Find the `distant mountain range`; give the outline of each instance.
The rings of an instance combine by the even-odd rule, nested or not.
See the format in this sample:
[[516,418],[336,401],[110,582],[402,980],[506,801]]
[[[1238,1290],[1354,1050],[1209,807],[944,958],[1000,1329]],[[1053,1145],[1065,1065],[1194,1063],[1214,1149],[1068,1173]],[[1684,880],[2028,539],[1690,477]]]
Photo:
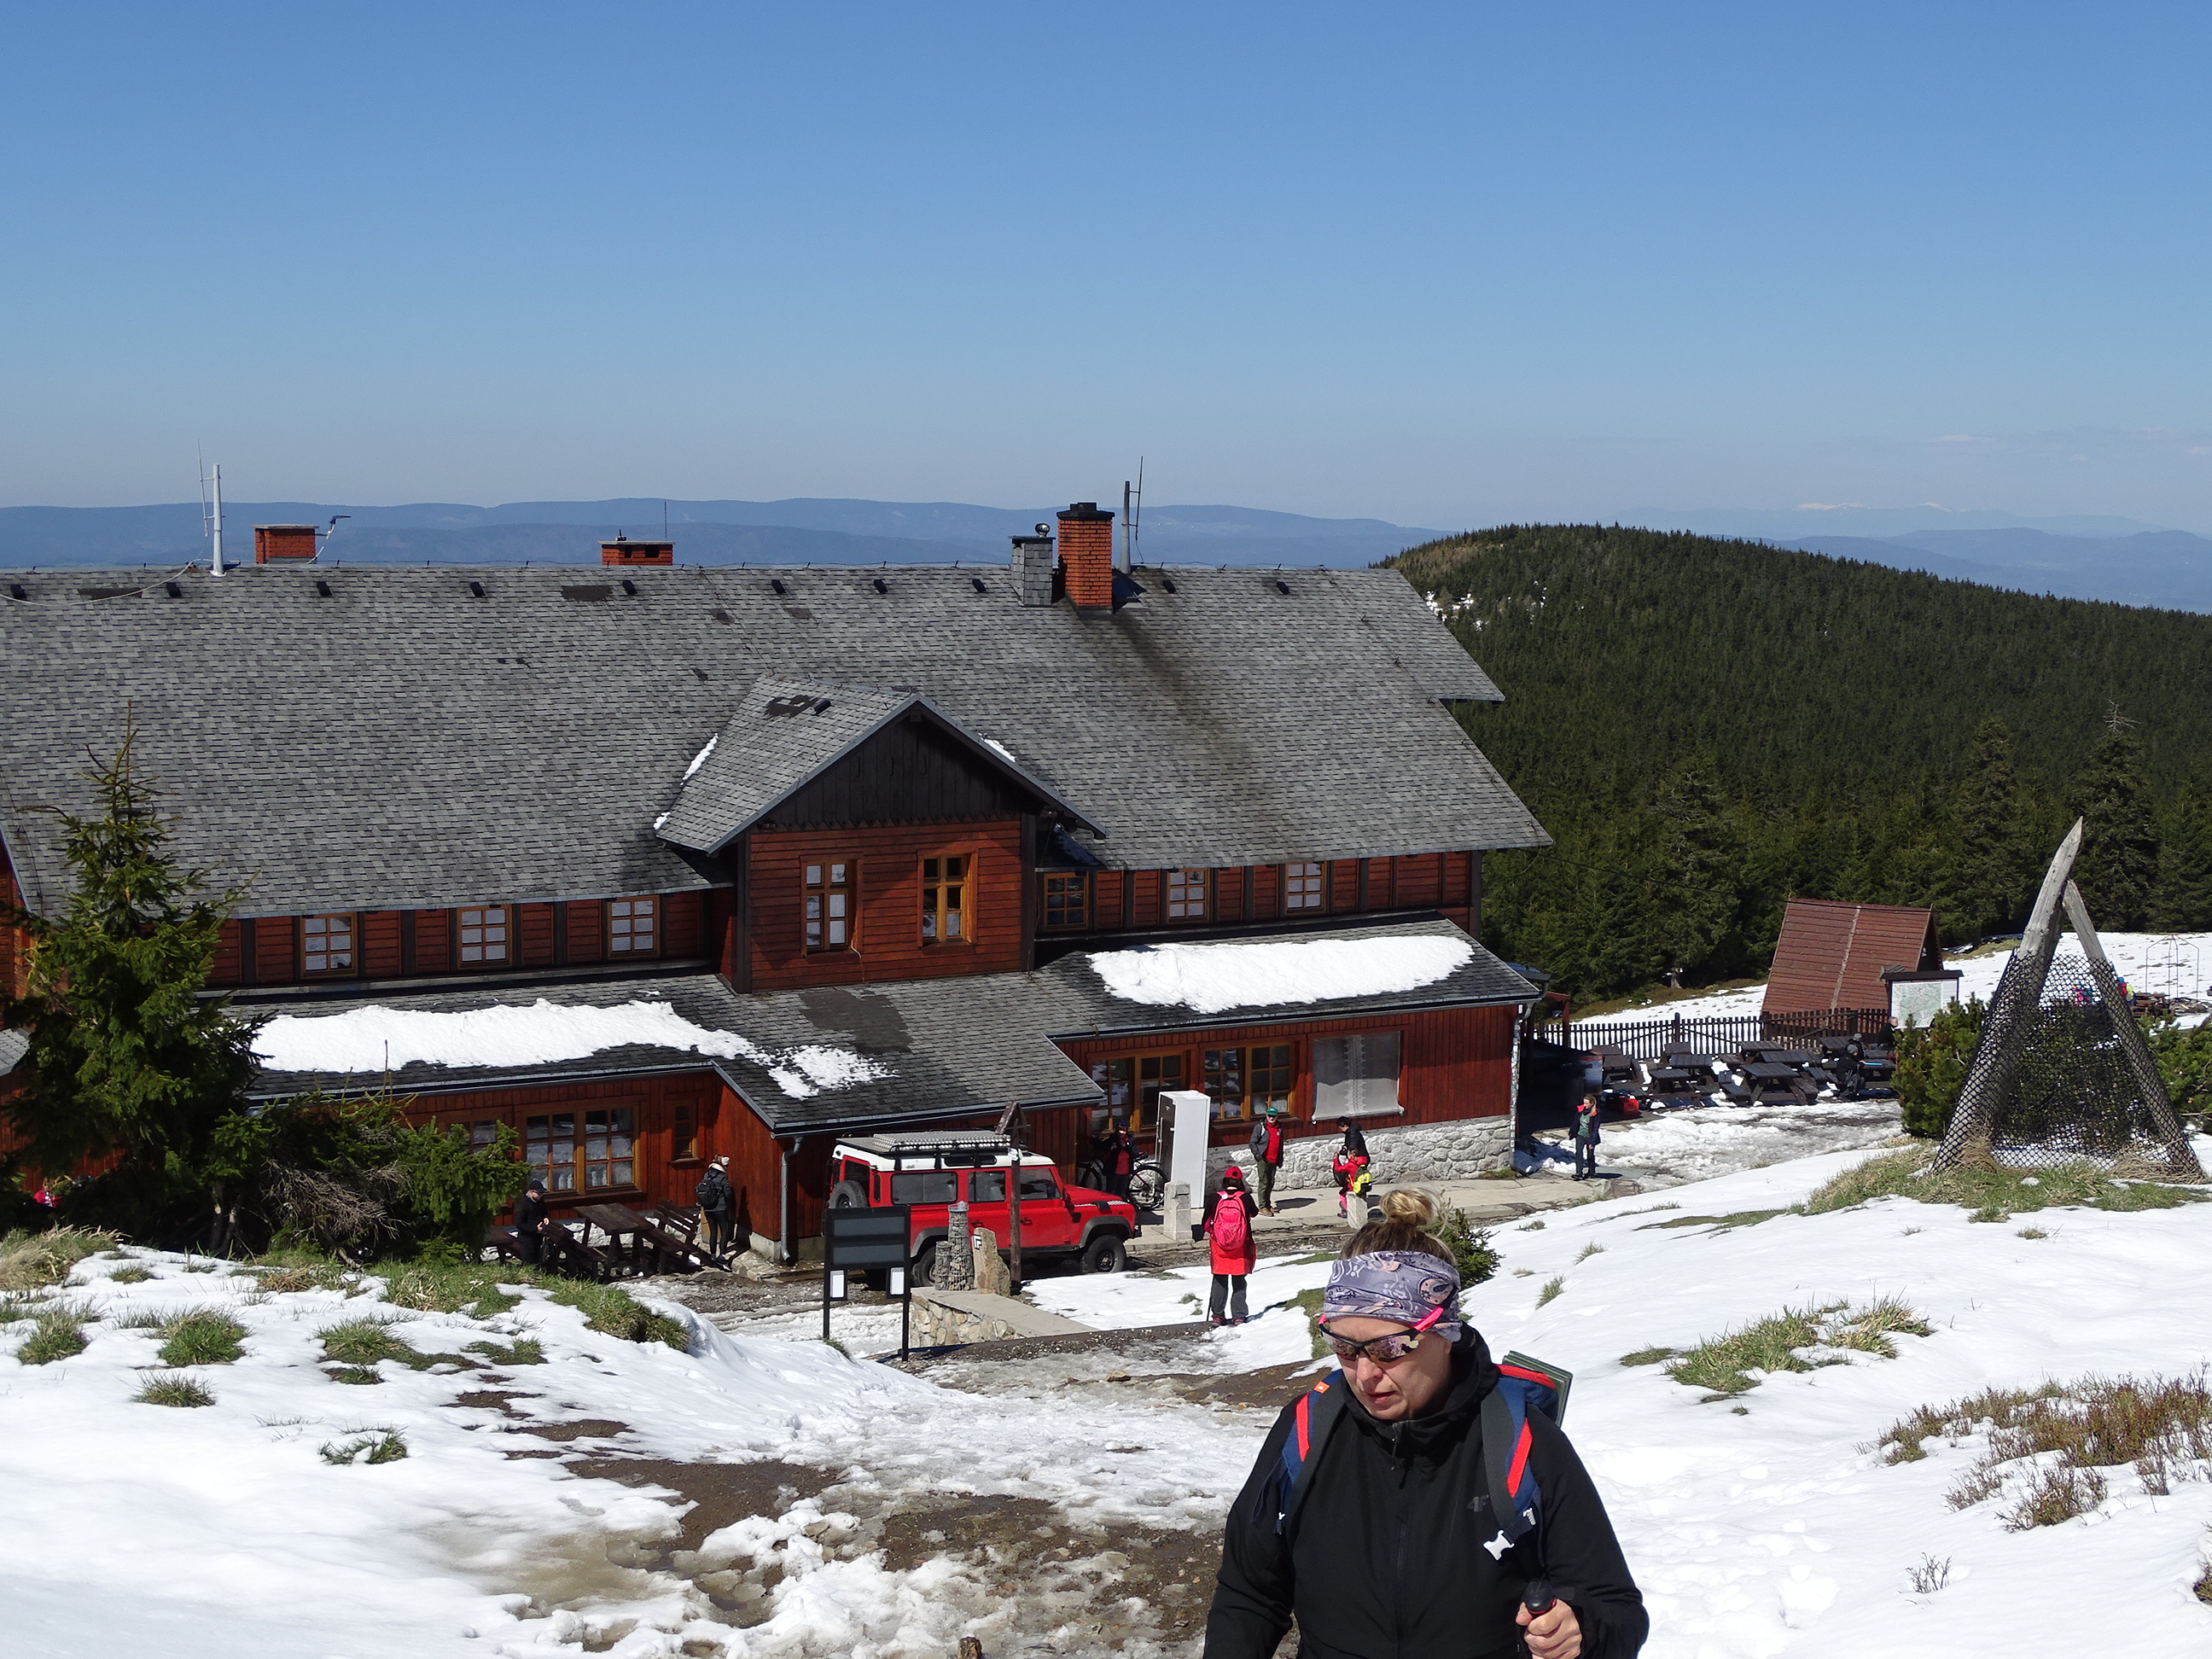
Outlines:
[[[601,539],[659,537],[665,514],[681,562],[701,563],[895,563],[1004,560],[1009,538],[1052,519],[1053,507],[1013,509],[958,503],[805,498],[764,501],[626,500],[516,502],[489,507],[437,502],[384,507],[289,501],[227,503],[226,555],[251,560],[252,524],[342,521],[324,556],[337,562],[593,563]],[[2007,589],[2160,608],[2212,612],[2212,539],[2120,518],[2021,519],[2004,514],[1844,507],[1649,514],[1645,524],[1752,539]],[[1143,514],[1139,556],[1151,563],[1358,567],[1440,538],[1444,532],[1370,519],[1332,519],[1218,505],[1154,507]],[[170,565],[207,559],[197,502],[141,507],[0,507],[0,567]]]
[[[587,502],[527,501],[489,507],[435,502],[382,507],[291,501],[225,503],[226,558],[251,560],[254,523],[319,523],[345,514],[323,556],[337,562],[593,563],[602,539],[659,538],[665,520],[680,562],[710,564],[927,562],[1005,559],[1010,538],[1051,520],[1054,508],[1012,509],[956,503],[904,503],[809,498],[763,502],[634,498]],[[1364,566],[1442,533],[1370,519],[1335,520],[1226,506],[1162,506],[1143,512],[1138,553],[1149,563]],[[0,508],[0,567],[92,566],[202,562],[209,556],[198,502],[142,507],[87,508],[29,507]]]

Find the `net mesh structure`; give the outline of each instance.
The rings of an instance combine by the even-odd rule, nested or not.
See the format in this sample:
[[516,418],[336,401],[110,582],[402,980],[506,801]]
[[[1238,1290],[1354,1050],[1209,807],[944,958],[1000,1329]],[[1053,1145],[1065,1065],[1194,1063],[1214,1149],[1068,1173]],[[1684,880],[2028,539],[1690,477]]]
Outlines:
[[2206,1179],[2179,1126],[2124,991],[2107,963],[2071,956],[2051,956],[2016,951],[1991,1000],[1971,1070],[1936,1164],[1941,1168],[1981,1163],[2028,1169],[2087,1159],[2119,1176],[2195,1182]]

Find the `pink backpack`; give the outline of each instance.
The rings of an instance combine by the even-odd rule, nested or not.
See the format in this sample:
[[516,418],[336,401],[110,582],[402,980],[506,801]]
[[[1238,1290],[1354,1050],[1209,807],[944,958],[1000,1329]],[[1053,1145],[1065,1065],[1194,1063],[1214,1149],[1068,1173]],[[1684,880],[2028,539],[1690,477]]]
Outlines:
[[1249,1240],[1248,1220],[1243,1200],[1243,1189],[1239,1188],[1223,1190],[1216,1207],[1211,1231],[1214,1240],[1224,1254],[1237,1255],[1243,1253]]

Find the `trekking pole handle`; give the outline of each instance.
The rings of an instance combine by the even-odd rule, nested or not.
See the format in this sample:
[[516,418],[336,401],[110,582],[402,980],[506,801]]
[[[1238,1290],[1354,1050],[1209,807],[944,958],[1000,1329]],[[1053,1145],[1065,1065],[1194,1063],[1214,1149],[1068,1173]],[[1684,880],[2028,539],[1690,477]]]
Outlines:
[[1540,1616],[1551,1609],[1556,1600],[1552,1585],[1547,1579],[1540,1578],[1528,1583],[1524,1589],[1522,1601],[1533,1616]]

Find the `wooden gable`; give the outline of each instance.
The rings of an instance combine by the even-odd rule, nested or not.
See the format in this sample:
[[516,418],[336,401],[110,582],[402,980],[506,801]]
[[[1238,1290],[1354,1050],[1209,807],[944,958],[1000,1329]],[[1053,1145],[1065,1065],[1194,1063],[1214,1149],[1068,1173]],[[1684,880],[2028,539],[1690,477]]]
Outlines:
[[791,830],[848,824],[965,821],[1012,818],[1051,805],[1005,770],[981,757],[970,743],[918,708],[878,731],[848,753],[786,796],[760,821],[759,829]]

